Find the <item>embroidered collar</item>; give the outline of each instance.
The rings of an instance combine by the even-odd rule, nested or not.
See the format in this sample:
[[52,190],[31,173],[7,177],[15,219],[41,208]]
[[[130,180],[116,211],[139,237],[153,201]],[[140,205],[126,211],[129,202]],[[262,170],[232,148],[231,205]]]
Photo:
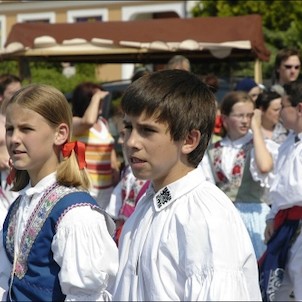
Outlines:
[[201,169],[197,168],[190,172],[185,176],[163,188],[156,193],[154,191],[153,187],[150,185],[147,194],[153,194],[153,201],[154,207],[157,212],[161,211],[166,208],[177,199],[178,199],[185,194],[189,192],[205,180]]
[[[48,187],[45,191],[28,220],[25,228],[22,235],[20,243],[19,252],[16,259],[15,274],[19,279],[22,279],[26,273],[28,268],[28,256],[36,239],[39,235],[42,228],[46,220],[49,216],[53,208],[62,197],[69,193],[73,191],[77,191],[77,189],[73,187],[72,188],[59,185],[55,183]],[[15,248],[14,237],[15,231],[17,227],[17,220],[16,213],[18,208],[18,204],[13,204],[11,214],[9,218],[9,223],[7,231],[6,242],[7,250],[12,260],[15,256]],[[48,238],[43,244],[47,245]]]
[[253,136],[251,132],[249,131],[247,134],[242,137],[238,139],[233,141],[227,136],[222,139],[221,144],[223,146],[231,146],[235,148],[239,149],[244,145],[248,143],[252,138]]
[[53,172],[45,177],[41,180],[33,187],[31,187],[31,184],[28,184],[25,188],[20,191],[20,195],[25,195],[29,197],[30,197],[35,194],[43,192],[47,188],[52,185],[56,182],[56,172]]

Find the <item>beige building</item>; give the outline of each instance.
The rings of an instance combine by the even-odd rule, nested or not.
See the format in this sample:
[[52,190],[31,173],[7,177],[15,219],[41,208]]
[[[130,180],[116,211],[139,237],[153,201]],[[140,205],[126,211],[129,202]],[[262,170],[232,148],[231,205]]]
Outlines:
[[[4,1],[0,1],[0,46],[2,49],[12,26],[16,23],[33,22],[62,23],[89,22],[124,21],[143,19],[150,19],[176,17],[183,18],[190,17],[190,10],[197,1],[165,1],[161,0],[147,1],[106,1],[102,0],[96,1],[17,1],[8,0]],[[97,69],[97,77],[103,81],[109,81],[123,79],[130,79],[134,68],[134,64],[102,64]]]

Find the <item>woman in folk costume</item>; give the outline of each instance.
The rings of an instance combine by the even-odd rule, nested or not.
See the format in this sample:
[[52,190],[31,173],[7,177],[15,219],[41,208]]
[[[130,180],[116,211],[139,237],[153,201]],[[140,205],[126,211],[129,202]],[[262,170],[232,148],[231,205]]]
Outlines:
[[250,235],[255,251],[257,259],[261,256],[265,249],[264,238],[265,218],[269,211],[266,191],[270,184],[271,176],[269,172],[273,169],[273,159],[277,152],[278,145],[270,140],[264,140],[261,130],[261,111],[254,108],[255,104],[251,98],[246,92],[238,91],[234,91],[228,93],[224,98],[220,107],[222,120],[225,133],[222,139],[218,141],[211,146],[210,153],[216,181],[216,185],[224,191],[230,198],[238,209]]
[[6,119],[6,141],[15,177],[13,177],[13,190],[20,191],[20,195],[11,206],[5,221],[0,245],[4,245],[5,253],[1,255],[1,271],[2,301],[5,297],[9,301],[85,301],[108,300],[111,296],[109,291],[115,276],[118,265],[118,251],[110,233],[114,231],[113,221],[98,207],[96,202],[88,192],[89,178],[85,168],[85,151],[84,144],[77,142],[71,142],[72,113],[66,99],[62,93],[53,87],[45,85],[33,84],[23,88],[15,94],[7,108]]

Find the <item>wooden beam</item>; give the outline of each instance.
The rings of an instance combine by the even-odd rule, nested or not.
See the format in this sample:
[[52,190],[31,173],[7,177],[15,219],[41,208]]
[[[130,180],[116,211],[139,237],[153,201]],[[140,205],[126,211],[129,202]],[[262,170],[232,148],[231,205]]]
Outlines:
[[261,84],[262,84],[263,79],[262,76],[262,62],[257,58],[254,63],[254,79],[256,83]]

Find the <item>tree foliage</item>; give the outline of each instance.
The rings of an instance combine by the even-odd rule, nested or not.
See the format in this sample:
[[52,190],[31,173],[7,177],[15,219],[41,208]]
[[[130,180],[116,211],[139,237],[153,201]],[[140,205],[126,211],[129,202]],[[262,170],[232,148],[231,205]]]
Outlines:
[[264,63],[264,76],[270,76],[275,55],[278,50],[287,47],[302,49],[302,23],[300,22],[302,15],[302,1],[274,0],[262,0],[254,1],[250,0],[246,1],[238,0],[202,0],[193,8],[192,13],[193,17],[208,16],[234,16],[256,14],[260,14],[262,18],[264,36],[267,47],[272,53],[269,63]]
[[[69,78],[65,77],[62,73],[62,67],[60,63],[40,62],[30,62],[29,65],[30,74],[30,78],[27,78],[22,81],[23,84],[36,83],[41,83],[51,85],[55,87],[64,93],[70,92],[80,83],[86,81],[97,82],[95,74],[95,64],[79,63],[75,65],[76,69],[76,74]],[[5,61],[0,63],[1,74],[8,73],[19,75],[18,65],[18,61]]]

